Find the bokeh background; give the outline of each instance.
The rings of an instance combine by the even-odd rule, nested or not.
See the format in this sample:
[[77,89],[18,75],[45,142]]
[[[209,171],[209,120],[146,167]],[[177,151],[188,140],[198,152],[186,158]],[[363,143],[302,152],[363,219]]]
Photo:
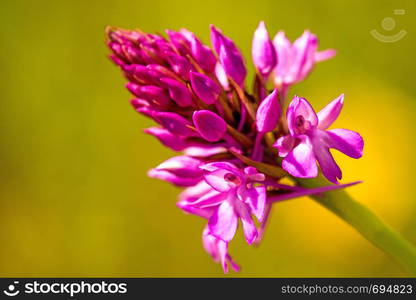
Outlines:
[[[128,103],[130,97],[124,88],[124,78],[106,57],[104,27],[111,25],[153,32],[186,27],[208,42],[208,25],[213,23],[234,39],[249,59],[252,33],[260,20],[265,20],[271,34],[283,28],[293,40],[307,27],[320,37],[320,49],[335,47],[339,52],[335,59],[319,64],[309,78],[290,91],[308,98],[318,109],[341,93],[346,93],[345,107],[336,126],[359,130],[365,138],[365,156],[357,161],[341,155],[336,156],[344,171],[344,181],[364,179],[364,184],[350,188],[351,194],[375,211],[410,240],[416,243],[414,172],[416,165],[414,155],[416,125],[414,121],[416,97],[414,47],[416,43],[416,1],[277,1],[273,0],[239,1],[192,1],[92,0],[88,1],[2,0],[0,7],[0,276],[121,276],[125,277],[194,276],[224,276],[219,265],[213,263],[201,247],[201,232],[205,221],[182,213],[175,205],[178,189],[146,176],[146,171],[173,154],[141,130],[152,123],[135,113]],[[231,253],[244,269],[238,276],[406,276],[397,266],[350,227],[307,197],[276,205],[264,240],[259,249],[245,245],[240,233],[231,245]],[[388,36],[405,29],[408,35],[394,43],[382,43],[369,34],[373,28]],[[390,16],[396,21],[394,30],[384,30],[381,21]],[[405,15],[393,15],[393,9],[405,9]],[[247,58],[248,68],[254,69]]]

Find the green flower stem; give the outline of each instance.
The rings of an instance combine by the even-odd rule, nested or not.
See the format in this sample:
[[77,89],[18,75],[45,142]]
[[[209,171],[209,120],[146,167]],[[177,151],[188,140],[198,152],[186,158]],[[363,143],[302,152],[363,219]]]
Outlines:
[[[323,195],[310,195],[311,198],[332,212],[352,226],[368,240],[391,257],[397,262],[412,276],[416,276],[416,248],[397,232],[383,221],[371,211],[367,208],[353,199],[344,189],[328,192]],[[296,179],[302,187],[312,188],[328,185],[327,181],[321,177],[306,180],[300,179]]]

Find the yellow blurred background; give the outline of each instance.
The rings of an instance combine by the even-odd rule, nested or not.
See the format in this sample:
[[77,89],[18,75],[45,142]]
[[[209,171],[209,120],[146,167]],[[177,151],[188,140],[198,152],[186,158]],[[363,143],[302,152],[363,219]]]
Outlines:
[[[412,242],[416,243],[416,211],[414,186],[415,108],[414,57],[416,1],[266,1],[191,1],[93,0],[87,1],[5,0],[0,2],[0,123],[0,276],[98,276],[102,277],[223,276],[220,266],[213,263],[201,246],[201,237],[204,221],[184,214],[175,206],[178,189],[146,176],[147,170],[172,155],[153,138],[141,132],[152,123],[132,110],[128,102],[130,98],[119,71],[106,58],[104,27],[110,25],[155,32],[186,27],[208,42],[210,23],[217,25],[239,45],[251,70],[250,49],[253,32],[260,20],[265,20],[270,33],[284,29],[292,40],[308,28],[320,37],[320,48],[337,48],[338,54],[335,59],[319,64],[309,78],[290,91],[309,99],[318,110],[341,93],[345,93],[345,107],[335,126],[360,131],[365,139],[364,158],[356,160],[335,154],[344,172],[344,181],[364,180],[363,184],[350,188],[351,194],[380,215]],[[336,276],[405,276],[399,268],[346,224],[307,197],[275,205],[263,244],[258,248],[246,246],[240,232],[231,245],[231,254],[242,266],[242,272],[230,276]],[[408,35],[394,43],[385,43],[375,39],[369,32],[374,29],[389,36],[406,29]],[[383,28],[382,20],[388,17],[395,19],[395,28],[389,31]],[[405,15],[394,15],[394,9],[405,9]]]

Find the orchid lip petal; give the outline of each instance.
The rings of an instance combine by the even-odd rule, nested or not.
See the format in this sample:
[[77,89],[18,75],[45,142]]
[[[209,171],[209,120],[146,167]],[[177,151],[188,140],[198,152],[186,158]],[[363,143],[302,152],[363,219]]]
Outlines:
[[246,204],[242,202],[238,202],[237,204],[236,202],[236,210],[240,218],[241,222],[243,226],[244,235],[247,242],[250,245],[255,241],[258,235],[258,233],[256,227],[252,218],[250,214],[250,209]]
[[312,178],[318,175],[317,163],[316,165],[314,149],[308,137],[304,135],[300,137],[301,142],[290,152],[287,155],[283,160],[282,165],[283,169],[285,170],[293,176],[301,178]]
[[324,176],[330,181],[334,183],[338,183],[338,179],[342,179],[342,172],[341,170],[335,161],[333,157],[328,148],[322,145],[315,144],[313,147],[314,147],[314,151],[316,159],[318,162]]
[[216,210],[209,220],[208,226],[211,233],[216,237],[226,242],[228,242],[232,240],[234,236],[237,229],[238,223],[238,219],[233,207],[228,201],[224,201]]

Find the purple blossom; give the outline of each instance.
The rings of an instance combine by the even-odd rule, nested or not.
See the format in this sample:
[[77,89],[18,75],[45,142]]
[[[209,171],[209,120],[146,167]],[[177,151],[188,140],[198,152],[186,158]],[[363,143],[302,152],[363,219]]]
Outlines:
[[333,183],[337,183],[337,179],[342,179],[342,174],[341,170],[334,160],[329,150],[331,148],[335,149],[353,158],[359,158],[362,156],[364,143],[362,137],[356,132],[345,129],[338,129],[326,130],[337,118],[342,108],[343,104],[344,95],[341,95],[330,103],[317,114],[315,112],[310,104],[306,99],[295,96],[288,108],[287,113],[287,118],[289,130],[289,135],[283,136],[278,139],[275,146],[279,151],[279,155],[284,158],[281,166],[292,175],[296,177],[307,178],[316,177],[318,174],[317,161],[325,177]]
[[292,44],[286,37],[284,32],[280,31],[276,35],[273,41],[279,60],[274,71],[273,79],[276,86],[278,87],[282,87],[282,85],[288,86],[298,82],[304,80],[314,66],[316,62],[323,61],[332,58],[335,54],[335,50],[331,49],[320,52],[317,51],[318,44],[318,40],[316,36],[308,31],[306,31]]
[[[160,35],[114,28],[107,29],[110,58],[120,69],[128,82],[125,86],[134,98],[129,102],[137,112],[155,121],[159,125],[144,129],[145,133],[152,135],[165,146],[181,153],[168,159],[148,172],[149,176],[185,188],[180,194],[177,206],[187,213],[202,217],[208,221],[203,233],[203,246],[215,262],[220,262],[225,273],[229,267],[236,271],[240,269],[228,253],[228,246],[241,222],[246,241],[250,244],[261,241],[271,208],[281,201],[308,195],[316,195],[350,186],[358,182],[306,189],[298,185],[289,186],[280,182],[284,178],[297,182],[295,177],[310,178],[319,174],[318,163],[323,174],[333,183],[337,183],[342,175],[329,150],[336,149],[354,158],[362,157],[363,141],[359,134],[345,129],[326,130],[338,117],[343,105],[343,96],[337,98],[316,114],[309,103],[303,98],[295,97],[288,107],[286,115],[282,115],[288,86],[303,80],[313,68],[316,63],[334,56],[334,50],[317,51],[317,37],[307,31],[292,44],[288,41],[283,32],[278,32],[272,44],[264,23],[260,23],[254,34],[252,46],[252,59],[257,71],[252,89],[247,89],[245,83],[247,72],[243,58],[235,43],[214,26],[210,26],[213,51],[191,32],[185,29],[166,31],[167,37]],[[274,83],[275,89],[268,92],[267,85],[269,79]],[[284,160],[276,164],[278,154]],[[255,225],[253,218],[257,219],[259,226]]]
[[276,64],[278,59],[276,53],[276,51],[272,42],[270,39],[264,22],[262,21],[257,28],[254,34],[252,45],[252,56],[254,64],[263,77],[267,78],[272,71]]
[[257,236],[257,231],[251,215],[254,215],[259,221],[263,220],[266,201],[266,190],[264,185],[254,186],[265,180],[264,174],[258,173],[256,169],[252,167],[247,167],[242,170],[231,163],[225,162],[215,162],[202,165],[200,167],[204,172],[204,177],[205,181],[211,188],[198,199],[186,203],[182,202],[180,207],[189,212],[197,209],[208,210],[206,216],[209,216],[208,228],[211,234],[217,238],[227,242],[231,241],[235,233],[240,219],[243,227],[246,240],[249,244],[253,243]]

